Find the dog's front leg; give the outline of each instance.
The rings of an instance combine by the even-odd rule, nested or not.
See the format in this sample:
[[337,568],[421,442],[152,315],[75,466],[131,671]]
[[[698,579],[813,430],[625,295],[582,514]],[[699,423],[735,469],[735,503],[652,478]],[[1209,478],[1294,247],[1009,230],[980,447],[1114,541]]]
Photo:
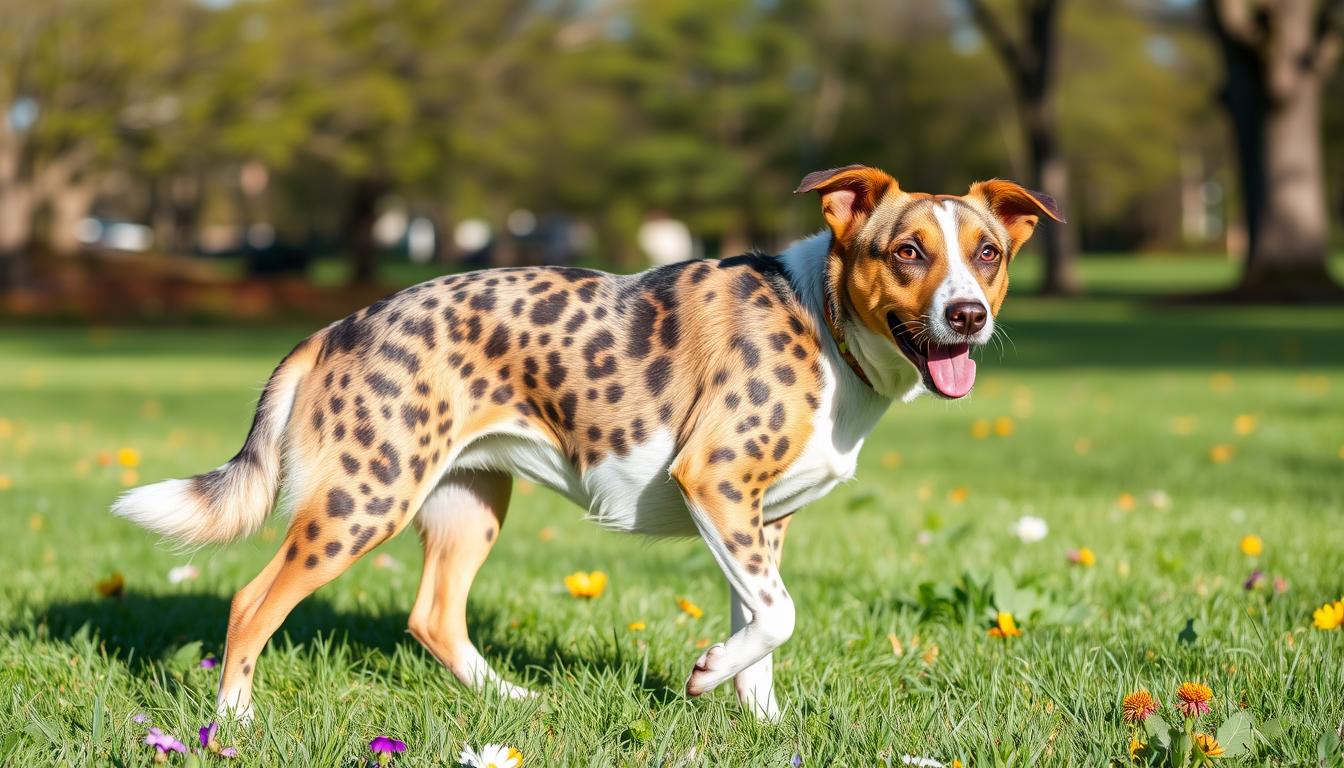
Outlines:
[[[760,660],[738,673],[734,679],[735,688],[739,699],[745,708],[761,720],[776,721],[780,718],[780,711],[773,689],[773,671],[772,654],[768,654]],[[770,524],[764,530],[767,547],[772,551],[777,567],[782,561],[783,543],[788,524],[792,518],[788,517]],[[748,625],[753,617],[749,608],[738,598],[734,589],[730,585],[729,590],[732,629],[735,634]]]

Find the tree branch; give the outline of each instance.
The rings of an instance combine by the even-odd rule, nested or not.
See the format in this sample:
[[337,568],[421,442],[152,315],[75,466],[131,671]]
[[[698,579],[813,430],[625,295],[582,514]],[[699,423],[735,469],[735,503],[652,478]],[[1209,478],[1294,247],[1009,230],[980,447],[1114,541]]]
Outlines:
[[989,7],[985,0],[965,0],[980,30],[995,51],[1015,74],[1021,71],[1025,63],[1020,49],[1003,25],[1001,20]]
[[1328,0],[1319,10],[1316,18],[1310,57],[1313,68],[1318,75],[1325,76],[1330,72],[1341,51],[1344,35],[1344,0]]
[[1251,3],[1246,0],[1205,0],[1205,6],[1216,33],[1226,40],[1252,51],[1260,51],[1267,41],[1267,32],[1251,11]]

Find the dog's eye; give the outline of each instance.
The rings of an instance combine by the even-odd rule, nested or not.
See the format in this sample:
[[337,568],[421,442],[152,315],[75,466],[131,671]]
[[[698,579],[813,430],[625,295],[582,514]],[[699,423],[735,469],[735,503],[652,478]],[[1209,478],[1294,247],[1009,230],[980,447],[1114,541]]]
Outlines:
[[978,258],[983,261],[990,262],[997,260],[999,258],[1000,252],[994,245],[987,244],[982,247],[978,255]]
[[903,261],[916,261],[920,259],[921,255],[918,249],[909,244],[903,244],[896,249],[896,254],[897,258]]

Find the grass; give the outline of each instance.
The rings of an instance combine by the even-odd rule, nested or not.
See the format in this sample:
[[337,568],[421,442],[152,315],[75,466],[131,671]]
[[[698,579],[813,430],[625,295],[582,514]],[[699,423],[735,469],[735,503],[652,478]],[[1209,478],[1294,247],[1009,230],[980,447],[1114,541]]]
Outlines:
[[[725,586],[707,551],[694,541],[648,542],[595,530],[572,506],[546,491],[520,486],[499,545],[477,580],[469,609],[473,638],[500,671],[545,693],[539,701],[514,704],[468,694],[404,630],[420,567],[416,537],[400,536],[300,606],[268,647],[256,672],[260,719],[250,727],[226,723],[222,742],[239,746],[239,765],[359,765],[373,736],[388,733],[411,744],[397,765],[452,765],[462,743],[505,742],[523,750],[529,765],[785,765],[798,752],[807,765],[882,765],[908,754],[992,764],[1102,765],[1123,758],[1129,735],[1119,719],[1120,697],[1147,686],[1167,705],[1181,680],[1202,680],[1214,689],[1213,725],[1243,706],[1258,722],[1278,718],[1283,728],[1240,764],[1315,765],[1318,739],[1344,718],[1344,632],[1312,629],[1311,610],[1344,592],[1344,409],[1344,310],[1319,308],[1180,307],[1134,300],[1168,278],[1160,262],[1139,261],[1102,270],[1100,298],[1063,302],[1010,297],[1002,319],[1012,341],[983,354],[980,386],[965,402],[894,405],[866,446],[857,479],[801,513],[791,529],[783,571],[800,610],[797,633],[776,656],[777,686],[787,714],[779,726],[758,725],[740,711],[729,688],[689,701],[678,692],[701,645],[728,633]],[[305,329],[27,329],[0,330],[0,471],[12,486],[0,492],[0,519],[6,522],[0,583],[0,765],[149,765],[136,712],[183,739],[211,718],[216,673],[197,666],[201,653],[221,654],[229,599],[272,555],[285,523],[275,519],[254,539],[186,557],[106,513],[126,470],[98,459],[125,446],[140,451],[139,480],[185,475],[218,465],[242,443],[259,384]],[[1054,609],[1020,619],[1024,635],[1007,642],[990,638],[984,597],[939,602],[970,572],[972,582],[1029,585]],[[573,600],[558,589],[564,575],[579,569],[608,571],[612,586],[592,603]],[[1048,538],[1024,545],[1010,527],[1024,513],[1049,521]],[[1287,580],[1287,592],[1243,591],[1242,580],[1254,567]],[[116,571],[125,576],[124,598],[100,598],[94,585]],[[166,572],[189,561],[201,569],[199,579],[172,586]],[[1264,555],[1249,559],[1237,546],[1248,532],[1264,537]],[[1066,549],[1093,548],[1096,567],[1069,566]],[[681,595],[706,609],[699,621],[676,609]],[[1187,273],[1182,288],[1223,280],[1212,267],[1201,282]],[[1194,619],[1195,642],[1177,640],[1188,619]],[[1214,446],[1231,446],[1226,463],[1212,461]]]

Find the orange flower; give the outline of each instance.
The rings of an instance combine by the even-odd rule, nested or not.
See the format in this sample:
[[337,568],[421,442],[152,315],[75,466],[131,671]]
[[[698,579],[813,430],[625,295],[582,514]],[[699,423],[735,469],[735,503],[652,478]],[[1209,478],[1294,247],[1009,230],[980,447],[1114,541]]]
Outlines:
[[1020,637],[1021,631],[1017,626],[1011,613],[1005,612],[1000,612],[997,614],[996,625],[988,629],[989,636],[1004,639],[1012,637]]
[[700,619],[703,615],[703,610],[687,599],[679,596],[676,601],[679,608],[685,613],[696,619]]
[[125,584],[124,576],[118,571],[111,573],[106,579],[98,581],[95,586],[97,591],[101,596],[111,598],[119,598],[124,594]]
[[1147,717],[1157,712],[1160,706],[1159,702],[1145,689],[1140,689],[1125,696],[1122,702],[1123,719],[1127,722],[1138,723],[1145,721]]
[[1209,687],[1201,683],[1193,682],[1185,682],[1178,688],[1176,695],[1179,700],[1177,708],[1188,717],[1197,717],[1209,711],[1213,693]]
[[608,579],[607,575],[601,571],[590,572],[576,572],[564,578],[564,584],[572,596],[578,598],[596,598],[602,595],[606,587]]
[[1197,732],[1193,734],[1193,740],[1198,747],[1202,754],[1208,757],[1218,757],[1224,754],[1225,750],[1213,736],[1202,732]]

